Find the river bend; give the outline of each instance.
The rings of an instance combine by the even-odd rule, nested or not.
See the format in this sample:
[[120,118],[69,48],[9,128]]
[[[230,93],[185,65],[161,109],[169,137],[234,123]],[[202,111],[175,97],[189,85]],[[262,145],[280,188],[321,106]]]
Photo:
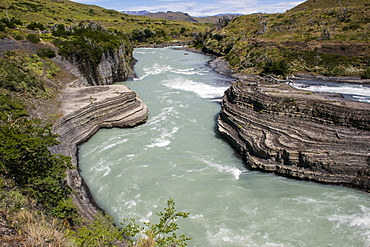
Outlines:
[[229,79],[214,72],[206,65],[210,57],[201,54],[168,48],[158,49],[141,48],[135,49],[134,56],[138,61],[135,66],[136,80],[123,82],[139,94],[140,98],[148,105],[150,112],[148,122],[133,129],[102,129],[87,142],[79,147],[79,165],[81,173],[98,204],[119,223],[124,218],[133,218],[139,221],[156,221],[157,217],[155,213],[162,211],[168,198],[173,198],[179,211],[191,212],[189,218],[179,220],[180,233],[192,238],[188,246],[370,246],[370,197],[364,193],[345,188],[289,179],[271,174],[247,170],[241,160],[237,158],[229,145],[215,133],[216,117],[220,110],[220,106],[214,98],[220,97],[229,85]]

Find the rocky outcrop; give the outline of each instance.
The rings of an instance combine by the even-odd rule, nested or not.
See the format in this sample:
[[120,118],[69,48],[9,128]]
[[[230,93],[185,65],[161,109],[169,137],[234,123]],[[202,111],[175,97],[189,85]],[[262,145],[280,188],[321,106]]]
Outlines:
[[[135,61],[132,54],[133,48],[128,46],[127,44],[123,44],[116,49],[108,50],[103,52],[100,60],[97,64],[85,57],[81,57],[77,54],[73,54],[67,59],[72,65],[74,67],[78,68],[78,72],[73,74],[79,78],[78,85],[88,86],[89,85],[93,86],[100,85],[109,85],[121,81],[125,81],[130,78],[134,78],[134,73],[132,68]],[[66,61],[65,62],[59,61],[59,64],[63,65]]]
[[67,182],[74,192],[72,196],[75,203],[80,209],[80,211],[85,217],[90,218],[97,213],[98,207],[91,196],[88,188],[85,184],[78,171],[77,156],[77,146],[87,140],[101,128],[121,127],[122,128],[133,127],[143,123],[147,120],[148,114],[147,106],[140,100],[135,92],[123,85],[112,85],[108,86],[102,86],[74,88],[70,87],[63,90],[60,100],[62,104],[63,116],[53,125],[53,132],[59,135],[60,145],[53,147],[53,152],[69,156],[72,158],[72,164],[77,168],[67,172]]
[[97,67],[97,78],[93,78],[94,85],[109,85],[119,81],[125,81],[130,78],[134,78],[133,66],[134,62],[134,58],[132,56],[132,50],[129,50],[122,45],[116,50],[111,50],[103,53],[102,58],[100,62]]
[[368,104],[348,101],[336,94],[319,94],[295,89],[283,83],[277,84],[240,81],[231,86],[225,93],[222,103],[222,110],[218,119],[218,129],[230,142],[251,169],[266,171],[289,177],[305,180],[341,185],[366,191],[370,191],[370,110]]

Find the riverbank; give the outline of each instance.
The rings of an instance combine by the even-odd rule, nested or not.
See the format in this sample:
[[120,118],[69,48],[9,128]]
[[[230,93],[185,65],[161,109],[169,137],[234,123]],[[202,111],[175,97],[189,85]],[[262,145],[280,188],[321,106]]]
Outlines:
[[[367,103],[354,102],[346,99],[339,94],[322,92],[318,93],[295,89],[282,81],[273,83],[267,82],[256,76],[235,73],[222,58],[219,57],[210,62],[210,66],[218,72],[237,79],[225,94],[222,104],[222,108],[218,121],[218,129],[229,141],[250,169],[269,172],[296,179],[313,181],[328,184],[335,184],[370,192],[370,173],[368,156],[370,139],[370,112]],[[361,80],[357,78],[338,78],[304,75],[297,75],[295,79],[332,81],[333,80],[348,83],[367,84],[369,80]]]
[[99,209],[92,196],[89,189],[83,180],[78,170],[78,159],[77,155],[78,149],[78,145],[86,141],[92,136],[101,128],[110,128],[114,127],[125,128],[131,128],[146,122],[148,115],[148,107],[139,99],[137,94],[124,85],[110,85],[108,86],[78,87],[67,87],[61,91],[59,98],[62,116],[53,126],[53,132],[59,135],[60,145],[53,147],[52,151],[58,153],[69,156],[75,169],[67,171],[67,184],[71,187],[74,192],[72,196],[74,202],[78,207],[81,214],[88,219],[92,219]]

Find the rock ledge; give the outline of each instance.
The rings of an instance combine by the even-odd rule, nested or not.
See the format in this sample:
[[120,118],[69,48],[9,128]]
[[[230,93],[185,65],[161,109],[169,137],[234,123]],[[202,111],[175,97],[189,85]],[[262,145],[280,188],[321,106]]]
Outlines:
[[136,93],[123,85],[112,85],[108,86],[100,86],[73,88],[70,87],[63,90],[61,94],[60,99],[62,106],[62,117],[53,125],[53,132],[61,136],[57,139],[62,143],[54,147],[51,151],[72,157],[72,163],[76,168],[67,172],[67,184],[73,189],[74,193],[72,197],[75,203],[79,208],[81,213],[86,217],[91,219],[97,212],[99,208],[92,197],[88,188],[84,182],[78,171],[77,152],[77,146],[87,140],[101,128],[106,128],[119,127],[124,128],[133,127],[146,122],[148,115],[148,108],[138,97]]
[[293,178],[346,186],[370,192],[370,115],[369,104],[349,101],[345,100],[337,94],[321,94],[295,89],[283,83],[276,84],[270,83],[256,83],[256,81],[239,81],[231,86],[225,93],[222,104],[222,109],[218,119],[218,129],[225,136],[251,169],[266,171]]

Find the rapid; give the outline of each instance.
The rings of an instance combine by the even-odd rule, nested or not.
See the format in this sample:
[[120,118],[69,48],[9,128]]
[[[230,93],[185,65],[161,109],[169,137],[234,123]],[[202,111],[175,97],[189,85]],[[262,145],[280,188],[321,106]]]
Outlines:
[[346,188],[290,179],[271,174],[247,170],[240,159],[236,157],[230,145],[216,133],[216,119],[221,107],[218,101],[230,84],[230,79],[214,72],[207,64],[211,57],[202,54],[167,48],[156,49],[144,48],[136,48],[133,56],[138,60],[135,66],[136,79],[122,83],[138,93],[139,97],[148,105],[150,113],[146,124],[130,129],[101,129],[87,142],[79,146],[79,169],[94,198],[101,208],[112,216],[118,225],[124,219],[134,219],[138,222],[152,221],[156,223],[158,219],[156,212],[162,212],[168,198],[173,198],[178,211],[190,212],[189,218],[178,220],[178,235],[184,234],[193,239],[188,242],[189,246],[370,246],[370,198],[368,194]]

